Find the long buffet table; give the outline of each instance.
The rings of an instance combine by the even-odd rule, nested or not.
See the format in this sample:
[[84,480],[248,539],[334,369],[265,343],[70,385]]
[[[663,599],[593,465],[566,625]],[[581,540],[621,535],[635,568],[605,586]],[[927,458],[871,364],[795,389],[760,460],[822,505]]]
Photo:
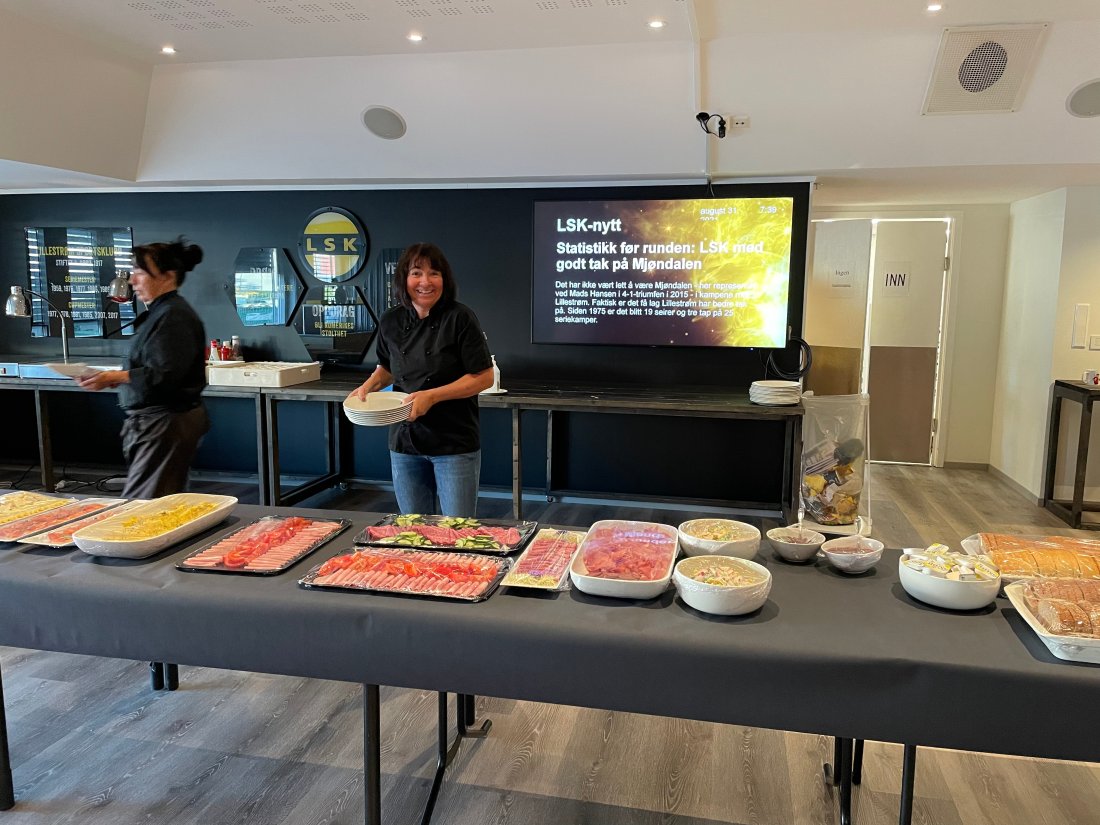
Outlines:
[[759,554],[774,576],[772,595],[759,613],[723,619],[695,612],[669,591],[654,601],[636,602],[591,597],[576,591],[536,595],[504,589],[476,604],[358,593],[306,591],[296,582],[311,566],[349,547],[350,531],[282,575],[267,578],[179,572],[173,565],[196,546],[269,512],[350,518],[356,531],[377,519],[376,514],[239,507],[227,522],[191,542],[145,560],[113,560],[16,545],[0,545],[0,645],[350,681],[365,684],[365,820],[380,823],[378,684],[565,704],[838,736],[1040,757],[1100,761],[1100,667],[1065,663],[1053,658],[1006,601],[973,614],[948,613],[913,602],[896,579],[897,552],[888,553],[873,573],[850,579],[820,566],[790,566]]

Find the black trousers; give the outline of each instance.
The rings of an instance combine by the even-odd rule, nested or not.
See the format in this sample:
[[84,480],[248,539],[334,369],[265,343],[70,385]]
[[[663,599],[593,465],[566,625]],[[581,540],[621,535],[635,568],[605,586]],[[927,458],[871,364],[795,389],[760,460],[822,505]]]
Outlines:
[[148,499],[186,491],[190,467],[202,437],[209,430],[210,424],[205,407],[201,405],[187,412],[173,412],[165,410],[138,410],[129,412],[122,428],[123,455],[128,465],[127,480],[121,496],[132,499]]

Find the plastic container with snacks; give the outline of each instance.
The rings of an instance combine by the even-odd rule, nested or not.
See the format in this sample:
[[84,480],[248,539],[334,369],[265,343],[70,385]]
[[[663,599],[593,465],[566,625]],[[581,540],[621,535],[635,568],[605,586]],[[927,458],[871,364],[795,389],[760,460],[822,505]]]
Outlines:
[[802,400],[805,409],[801,482],[801,502],[811,526],[827,527],[854,525],[859,516],[868,517],[869,496],[864,495],[867,485],[866,462],[867,426],[869,395],[860,394],[837,396],[804,396]]

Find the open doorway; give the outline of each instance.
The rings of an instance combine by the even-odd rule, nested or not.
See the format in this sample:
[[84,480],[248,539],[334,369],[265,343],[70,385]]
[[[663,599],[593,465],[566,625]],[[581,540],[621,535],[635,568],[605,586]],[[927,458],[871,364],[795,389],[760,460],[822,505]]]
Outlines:
[[869,455],[870,461],[941,465],[939,412],[945,407],[944,355],[953,217],[930,217],[825,219],[814,222],[812,276],[807,288],[805,338],[814,348],[814,365],[805,386],[820,394],[868,393],[871,397]]

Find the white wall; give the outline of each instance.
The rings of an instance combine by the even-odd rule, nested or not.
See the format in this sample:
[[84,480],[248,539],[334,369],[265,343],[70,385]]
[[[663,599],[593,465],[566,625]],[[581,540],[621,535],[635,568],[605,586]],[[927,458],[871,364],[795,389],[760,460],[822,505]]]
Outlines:
[[954,293],[948,295],[948,313],[954,312],[954,322],[949,327],[947,356],[951,358],[951,385],[947,408],[940,411],[941,425],[946,428],[946,462],[989,464],[995,388],[1009,234],[1009,205],[999,205],[970,205],[960,209],[955,221],[955,240],[950,278]]
[[86,41],[5,12],[0,12],[0,143],[0,159],[57,168],[106,177],[133,180],[136,175],[144,126],[151,68],[100,49]]
[[[1070,347],[1074,306],[1079,303],[1090,304],[1089,333],[1100,336],[1100,187],[1072,187],[1066,190],[1066,204],[1057,310],[1054,329],[1054,342],[1051,379],[1080,380],[1085,369],[1100,370],[1100,350],[1074,349]],[[1055,494],[1059,498],[1071,497],[1075,470],[1081,405],[1064,401]],[[1095,422],[1093,429],[1086,481],[1086,500],[1100,500],[1100,422]]]
[[[921,117],[920,113],[942,30],[912,26],[903,31],[869,33],[852,24],[849,31],[747,32],[741,37],[716,39],[707,44],[705,68],[711,93],[703,103],[708,110],[751,115],[751,127],[719,142],[717,168],[724,172],[752,173],[761,170],[782,173],[816,170],[1003,164],[1097,163],[1100,152],[1094,121],[1069,116],[1064,109],[1067,93],[1085,80],[1100,76],[1100,22],[1093,20],[1051,26],[1042,55],[1074,55],[1073,61],[1040,58],[1020,109],[1012,114],[983,114]],[[869,105],[851,106],[838,101],[866,101]]]
[[1047,416],[1059,299],[1059,286],[1067,192],[1063,189],[1012,204],[1010,212],[1010,236],[994,403],[990,464],[1038,497],[1041,490]]
[[[153,77],[140,179],[144,181],[303,181],[354,180],[401,181],[552,177],[698,175],[703,167],[704,136],[694,119],[692,48],[688,43],[655,43],[649,46],[621,45],[512,51],[435,53],[157,66]],[[409,127],[405,138],[389,141],[377,138],[362,127],[361,114],[370,105],[385,105],[403,114]]]

